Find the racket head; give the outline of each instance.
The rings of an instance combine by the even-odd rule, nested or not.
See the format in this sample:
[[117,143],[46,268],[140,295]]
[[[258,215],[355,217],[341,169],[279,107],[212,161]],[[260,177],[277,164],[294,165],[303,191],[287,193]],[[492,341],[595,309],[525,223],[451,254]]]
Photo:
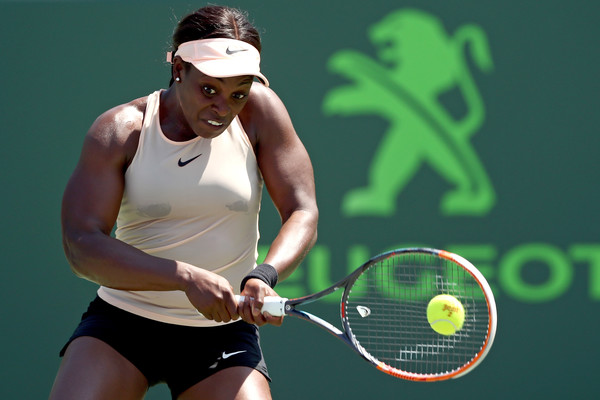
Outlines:
[[[394,250],[374,257],[353,273],[345,288],[341,302],[342,321],[348,339],[359,354],[383,372],[396,377],[416,381],[436,381],[457,378],[469,372],[481,362],[489,351],[493,343],[497,326],[497,315],[495,302],[491,288],[481,273],[467,260],[455,254],[441,250],[426,248],[410,248]],[[462,328],[451,336],[445,336],[433,331],[427,319],[427,305],[432,298],[440,294],[449,294],[457,298],[465,308],[465,321]]]

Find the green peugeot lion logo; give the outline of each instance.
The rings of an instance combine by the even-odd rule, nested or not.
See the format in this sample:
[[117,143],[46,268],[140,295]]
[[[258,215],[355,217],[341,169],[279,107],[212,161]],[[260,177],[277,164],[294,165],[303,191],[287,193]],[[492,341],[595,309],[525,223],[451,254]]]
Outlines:
[[[443,215],[452,216],[465,215],[480,216],[490,211],[495,201],[495,193],[485,170],[468,139],[480,129],[485,117],[484,104],[472,77],[466,54],[470,55],[473,65],[486,73],[494,69],[486,34],[476,25],[463,25],[451,36],[447,34],[439,18],[417,10],[402,9],[388,15],[369,29],[369,38],[377,49],[377,60],[354,50],[340,50],[329,59],[328,68],[333,72],[341,75],[354,83],[332,89],[325,96],[323,110],[326,115],[377,115],[389,121],[389,127],[377,149],[368,171],[368,186],[354,189],[345,194],[342,201],[342,213],[347,216],[389,216],[394,214],[397,197],[422,165],[426,163],[450,184],[451,188],[442,196],[439,209]],[[454,118],[439,101],[441,95],[453,89],[460,91],[466,106],[466,114],[459,119]]]

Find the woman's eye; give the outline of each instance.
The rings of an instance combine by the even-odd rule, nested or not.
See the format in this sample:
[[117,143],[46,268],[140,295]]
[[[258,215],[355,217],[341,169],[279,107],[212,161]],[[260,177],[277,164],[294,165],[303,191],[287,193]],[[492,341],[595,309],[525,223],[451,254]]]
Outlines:
[[245,93],[237,93],[233,94],[233,97],[238,100],[241,100],[247,97],[247,94]]
[[212,95],[216,94],[216,90],[214,88],[207,86],[203,86],[202,90],[203,90],[204,93],[208,95]]

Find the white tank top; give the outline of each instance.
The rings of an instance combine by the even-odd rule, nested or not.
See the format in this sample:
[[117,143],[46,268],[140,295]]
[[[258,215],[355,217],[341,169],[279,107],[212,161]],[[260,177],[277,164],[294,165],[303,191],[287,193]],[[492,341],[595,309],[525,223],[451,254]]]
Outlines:
[[[162,132],[159,120],[160,90],[149,96],[137,151],[125,174],[125,188],[117,222],[116,238],[154,256],[186,262],[225,277],[237,292],[243,277],[256,266],[258,233],[258,219],[263,183],[252,146],[238,118],[220,135],[214,139],[197,138],[184,142],[176,142],[169,139]],[[212,326],[220,324],[206,319],[191,305],[183,291],[126,291],[100,287],[98,295],[112,305],[144,317],[168,323],[192,326]]]

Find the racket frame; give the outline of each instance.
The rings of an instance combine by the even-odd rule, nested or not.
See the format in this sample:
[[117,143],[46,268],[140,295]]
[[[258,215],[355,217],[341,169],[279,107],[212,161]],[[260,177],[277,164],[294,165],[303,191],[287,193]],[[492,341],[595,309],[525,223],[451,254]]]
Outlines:
[[455,370],[443,373],[427,374],[413,373],[395,368],[373,357],[348,333],[352,331],[347,319],[345,305],[350,291],[345,290],[341,302],[341,313],[346,342],[350,341],[350,346],[366,360],[374,364],[376,368],[387,374],[407,380],[432,382],[458,378],[464,376],[480,364],[489,352],[494,340],[497,328],[497,313],[495,300],[491,289],[485,278],[475,266],[463,257],[447,251],[431,248],[414,247],[393,250],[377,255],[365,263],[349,276],[353,280],[344,280],[346,287],[351,287],[353,283],[364,270],[369,268],[373,264],[394,256],[405,253],[416,253],[432,255],[451,261],[460,266],[471,275],[478,284],[485,298],[488,315],[488,322],[486,339],[481,348],[470,361]]
[[[466,259],[456,254],[443,250],[428,248],[415,247],[409,248],[397,249],[382,253],[370,259],[345,278],[328,288],[316,293],[298,298],[291,299],[272,297],[274,298],[265,297],[263,311],[271,310],[271,315],[290,315],[312,323],[324,329],[345,343],[354,351],[364,359],[372,364],[379,370],[390,375],[407,380],[416,381],[438,381],[462,377],[474,369],[487,355],[493,343],[497,328],[497,312],[494,297],[491,289],[485,278],[478,269]],[[455,370],[444,373],[428,374],[413,373],[398,369],[378,360],[362,347],[354,337],[346,315],[346,305],[350,291],[348,290],[363,272],[374,264],[381,261],[403,253],[416,253],[434,255],[453,262],[460,266],[471,275],[480,287],[485,298],[488,315],[488,322],[486,339],[480,350],[471,360]],[[340,310],[343,328],[342,330],[319,317],[303,310],[297,309],[297,306],[309,304],[333,293],[341,289],[344,289],[340,305]],[[272,314],[277,310],[281,310],[282,314]]]

